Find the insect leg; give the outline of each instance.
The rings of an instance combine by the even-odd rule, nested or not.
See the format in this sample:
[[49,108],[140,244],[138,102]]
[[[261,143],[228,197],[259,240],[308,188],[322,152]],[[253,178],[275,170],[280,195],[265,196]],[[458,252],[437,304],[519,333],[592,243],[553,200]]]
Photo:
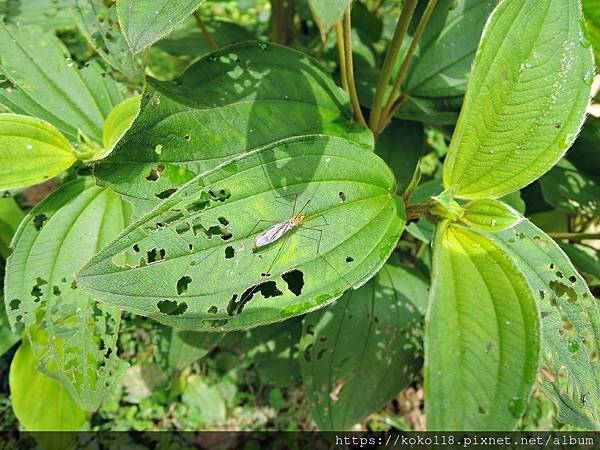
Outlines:
[[281,255],[286,244],[291,234],[289,233],[287,234],[286,234],[282,243],[282,244],[278,250],[266,273],[269,276],[274,265],[278,259]]
[[280,223],[276,221],[264,220],[259,220],[254,226],[251,230],[247,235],[246,238],[250,237],[259,225],[264,222],[265,223],[273,224]]

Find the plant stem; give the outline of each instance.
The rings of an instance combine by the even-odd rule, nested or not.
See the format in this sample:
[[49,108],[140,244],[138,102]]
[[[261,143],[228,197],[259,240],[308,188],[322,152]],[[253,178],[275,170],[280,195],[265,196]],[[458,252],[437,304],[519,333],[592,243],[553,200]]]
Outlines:
[[285,44],[290,44],[293,40],[293,31],[294,9],[294,5],[292,0],[271,0],[271,41],[276,43]]
[[344,16],[344,48],[348,89],[356,121],[362,125],[367,126],[366,122],[361,109],[355,83],[353,65],[352,46],[351,23],[351,7],[348,8]]
[[347,75],[346,63],[345,48],[343,32],[343,27],[342,23],[343,19],[341,19],[336,25],[337,44],[338,48],[338,54],[341,76],[342,86],[345,92],[350,95],[348,84]]
[[404,38],[406,34],[415,9],[417,4],[417,0],[406,0],[406,3],[398,20],[394,34],[386,55],[379,80],[376,89],[374,100],[371,109],[370,126],[373,131],[378,128],[382,110],[381,110],[388,85],[391,79],[392,73],[394,67],[401,49]]
[[200,13],[197,9],[193,14],[196,21],[204,36],[212,50],[215,51],[219,50],[219,46],[215,39],[205,25]]
[[548,233],[549,236],[554,239],[559,240],[581,241],[582,240],[600,240],[600,233],[571,233],[568,232],[564,233]]
[[383,109],[382,117],[384,126],[377,130],[377,134],[381,133],[389,121],[388,116],[394,107],[396,99],[400,92],[402,84],[408,71],[409,66],[419,41],[430,19],[438,0],[429,0],[429,1],[418,25],[408,50],[401,65],[398,75],[387,102]]

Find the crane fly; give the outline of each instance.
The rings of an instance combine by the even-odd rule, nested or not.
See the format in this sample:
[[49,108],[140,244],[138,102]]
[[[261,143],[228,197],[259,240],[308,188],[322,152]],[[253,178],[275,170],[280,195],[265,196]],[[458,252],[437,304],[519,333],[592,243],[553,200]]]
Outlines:
[[270,244],[280,239],[289,232],[303,223],[305,219],[305,215],[295,215],[289,219],[273,226],[258,235],[252,248],[254,252],[259,248]]

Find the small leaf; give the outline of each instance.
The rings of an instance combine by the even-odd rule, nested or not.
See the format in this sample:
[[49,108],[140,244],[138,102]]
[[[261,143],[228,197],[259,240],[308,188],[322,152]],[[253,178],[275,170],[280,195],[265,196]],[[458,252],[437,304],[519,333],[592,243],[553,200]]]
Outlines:
[[127,99],[115,106],[106,119],[103,131],[103,146],[108,151],[112,151],[114,146],[130,127],[135,118],[139,112],[140,106],[141,96],[135,96]]
[[72,276],[84,263],[118,234],[129,223],[130,209],[121,198],[108,189],[96,187],[91,179],[77,179],[65,185],[36,206],[26,217],[13,241],[14,250],[7,262],[7,274],[5,289],[6,308],[12,327],[29,338],[41,371],[59,381],[84,409],[95,410],[104,399],[126,364],[118,358],[116,348],[121,315],[120,311],[93,301],[79,289]]
[[537,373],[539,352],[539,319],[534,298],[525,279],[501,248],[485,237],[460,226],[443,222],[437,228],[434,247],[432,285],[430,296],[425,339],[425,379],[426,411],[429,430],[510,430],[515,427],[526,406]]
[[[279,321],[319,308],[339,297],[345,290],[362,285],[377,272],[395,246],[405,222],[402,200],[394,196],[395,187],[392,173],[382,160],[369,150],[341,138],[322,136],[289,139],[251,152],[198,176],[137,222],[89,262],[78,275],[79,284],[93,297],[108,304],[154,319],[167,325],[186,329],[224,331],[250,328]],[[298,227],[285,233],[279,240],[254,250],[258,236],[267,229],[302,214]],[[132,257],[136,263],[126,263]]]
[[12,196],[7,198],[0,198],[0,257],[7,258],[10,253],[9,248],[13,237],[20,223],[24,216],[24,214]]
[[5,189],[29,186],[41,182],[57,175],[70,167],[77,159],[71,146],[65,137],[53,126],[43,121],[25,116],[10,114],[0,114],[0,189]]
[[157,351],[155,356],[158,364],[168,378],[172,378],[178,374],[178,372],[188,367],[193,363],[205,357],[223,338],[225,334],[213,333],[205,333],[183,330],[179,330],[161,325],[154,331],[153,335],[156,341]]
[[114,3],[109,5],[102,0],[71,0],[74,15],[81,33],[91,46],[109,66],[121,73],[128,79],[132,80],[142,75],[142,70],[130,49],[124,35],[120,29],[117,17],[117,8]]
[[[271,44],[245,43],[229,47],[201,59],[188,68],[180,78],[169,82],[161,82],[148,77],[139,114],[130,129],[120,141],[111,155],[96,166],[95,173],[101,185],[108,185],[138,206],[138,212],[148,210],[156,205],[162,193],[177,188],[197,175],[241,154],[289,137],[316,134],[338,135],[373,147],[373,137],[370,131],[353,123],[351,106],[341,90],[315,60],[293,49]],[[163,168],[159,177],[154,179],[148,175],[159,167]]]
[[92,62],[86,67],[79,69],[63,43],[55,36],[36,27],[12,26],[0,23],[0,73],[7,78],[8,83],[0,86],[0,103],[14,113],[27,115],[44,120],[58,128],[72,141],[77,141],[79,131],[96,141],[101,143],[103,120],[114,105],[120,102],[122,98],[116,82],[109,77],[102,76],[103,71],[97,62]]
[[331,0],[327,1],[317,0],[308,0],[310,8],[322,34],[325,35],[330,31],[341,18],[345,11],[350,7],[352,0]]
[[461,217],[460,221],[474,228],[485,231],[500,231],[512,227],[520,220],[517,213],[504,203],[500,201],[489,199],[473,200],[464,206],[465,214]]
[[581,395],[586,395],[588,401],[581,406],[581,412],[587,416],[590,421],[600,425],[597,409],[600,404],[600,382],[597,376],[599,368],[598,357],[600,345],[600,310],[585,281],[577,272],[567,257],[556,243],[528,220],[523,220],[511,229],[486,235],[504,250],[519,269],[526,277],[532,291],[536,293],[538,308],[541,312],[545,361],[554,375],[566,373],[565,382],[556,388],[562,395],[579,401]]
[[27,342],[23,342],[17,351],[10,365],[9,382],[12,408],[20,423],[29,431],[79,431],[87,420],[87,413],[78,406],[60,383],[38,371],[35,365],[35,358],[30,346]]
[[570,212],[590,217],[600,216],[600,175],[590,174],[578,169],[573,165],[567,161],[563,160],[540,179],[540,183],[545,201],[549,204],[557,208]]
[[134,55],[140,52],[171,32],[176,26],[198,8],[204,0],[130,0],[116,0],[116,6],[119,20],[130,48]]
[[350,292],[329,307],[305,317],[303,323],[303,337],[301,342],[300,361],[305,391],[308,398],[313,418],[321,430],[336,430],[349,429],[389,401],[414,379],[421,367],[423,318],[426,307],[428,285],[414,270],[400,266],[394,258],[394,262],[388,262],[372,280],[358,290]]
[[502,196],[529,184],[553,166],[574,141],[582,125],[589,100],[593,75],[592,53],[581,41],[581,10],[579,1],[562,2],[553,0],[502,0],[494,11],[482,37],[459,120],[450,145],[444,168],[444,186],[457,186],[457,197],[471,199]]

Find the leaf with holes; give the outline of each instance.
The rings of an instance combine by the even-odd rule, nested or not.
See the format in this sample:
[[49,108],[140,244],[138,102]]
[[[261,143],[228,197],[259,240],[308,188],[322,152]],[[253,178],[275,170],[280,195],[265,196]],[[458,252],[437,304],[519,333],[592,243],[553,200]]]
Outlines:
[[590,174],[578,169],[568,161],[563,160],[540,179],[540,184],[545,201],[549,204],[557,208],[562,209],[575,214],[579,214],[590,217],[595,217],[600,216],[600,175]]
[[347,99],[330,77],[312,58],[295,50],[271,44],[246,43],[229,47],[199,60],[179,78],[171,82],[161,82],[148,77],[140,112],[130,129],[120,141],[111,155],[96,166],[96,175],[100,183],[107,185],[134,201],[141,210],[146,210],[156,205],[169,191],[178,187],[198,174],[241,154],[288,137],[320,133],[341,136],[371,145],[373,141],[371,132],[352,123],[352,111]]
[[582,40],[582,12],[578,1],[561,2],[553,0],[503,0],[494,11],[482,36],[460,117],[451,142],[444,168],[444,187],[457,186],[457,198],[471,199],[502,196],[531,183],[554,165],[574,141],[582,125],[589,100],[594,73],[592,53]]
[[72,11],[81,33],[91,46],[102,58],[108,65],[131,80],[138,78],[143,74],[142,68],[130,49],[124,34],[120,30],[117,14],[117,8],[115,4],[106,3],[102,0],[70,0],[73,2]]
[[31,211],[21,225],[13,242],[14,251],[7,262],[7,276],[5,288],[5,300],[11,326],[28,337],[32,344],[32,349],[43,372],[61,382],[82,407],[92,410],[98,407],[125,364],[117,357],[116,348],[121,312],[108,306],[94,302],[78,287],[72,276],[85,262],[110,241],[128,224],[131,209],[120,197],[108,189],[96,187],[90,179],[79,179],[68,183],[48,197]]
[[[405,223],[402,201],[394,195],[395,185],[392,173],[382,160],[371,151],[342,138],[317,135],[289,139],[251,152],[198,176],[134,224],[86,265],[77,277],[84,290],[98,300],[179,328],[220,331],[250,328],[284,320],[319,308],[341,296],[346,289],[360,287],[377,272],[394,248]],[[288,229],[277,241],[257,248],[258,238],[275,224],[287,223]],[[133,257],[136,263],[126,262]]]
[[348,430],[389,401],[414,379],[421,367],[422,343],[422,329],[427,301],[428,283],[415,271],[400,265],[393,257],[372,280],[358,290],[349,292],[333,305],[318,312],[306,316],[303,321],[303,335],[300,352],[300,361],[305,391],[308,398],[313,418],[321,430]]
[[[35,366],[35,356],[28,342],[23,342],[17,351],[10,365],[9,382],[12,408],[20,423],[29,431],[80,431],[87,419],[87,414],[74,402],[69,393],[60,383],[38,371]],[[52,405],[51,409],[47,405]]]
[[502,249],[486,237],[458,225],[443,222],[437,227],[434,248],[432,284],[425,333],[425,385],[427,421],[429,430],[510,430],[515,427],[526,406],[538,370],[539,344],[539,319],[533,295],[525,279]]
[[182,21],[198,8],[204,0],[117,0],[116,4],[118,16],[124,34],[133,54],[138,53],[169,33]]
[[59,174],[70,167],[77,159],[73,149],[63,134],[51,125],[43,121],[34,118],[12,114],[0,114],[0,189],[6,189],[20,187],[26,187],[46,180]]
[[86,67],[79,69],[63,43],[52,34],[47,33],[36,27],[15,26],[0,24],[0,73],[8,79],[7,83],[0,85],[0,104],[15,113],[27,115],[45,120],[59,129],[72,141],[77,141],[79,131],[100,144],[102,140],[102,129],[104,119],[115,105],[121,101],[122,97],[116,82],[109,77],[103,76],[104,71],[97,62],[92,62]]
[[[588,400],[581,406],[581,413],[588,417],[589,421],[600,425],[597,409],[600,404],[600,382],[597,376],[600,366],[598,359],[600,344],[600,310],[585,281],[578,273],[566,255],[554,241],[528,220],[523,220],[511,229],[486,235],[504,250],[527,279],[532,290],[536,294],[542,319],[543,343],[544,356],[552,373],[556,376],[560,373],[567,373],[560,385],[549,391],[551,396],[557,393],[578,402],[584,394]],[[556,398],[557,405],[569,401]]]

